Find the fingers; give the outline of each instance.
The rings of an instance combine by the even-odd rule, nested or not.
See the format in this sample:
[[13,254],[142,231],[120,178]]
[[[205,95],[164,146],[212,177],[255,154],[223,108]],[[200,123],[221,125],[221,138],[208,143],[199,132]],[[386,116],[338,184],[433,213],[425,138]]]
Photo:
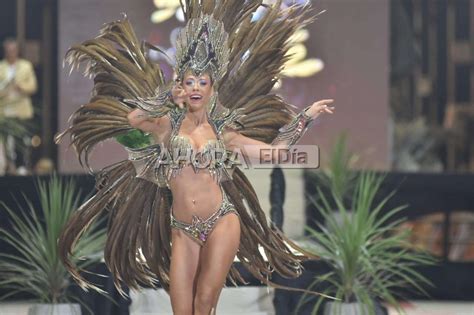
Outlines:
[[314,103],[314,104],[322,106],[323,105],[328,105],[334,103],[334,99],[325,99]]
[[188,95],[185,90],[183,90],[179,93],[178,97],[183,98],[184,98]]
[[333,114],[335,109],[335,107],[327,107],[322,110],[326,113],[328,113]]
[[329,106],[335,101],[332,99],[325,99],[314,103],[313,106],[317,109],[316,111],[318,114],[325,113],[333,114],[335,109],[335,106]]
[[185,107],[185,104],[184,99],[179,99],[177,102],[178,105],[181,109]]
[[327,108],[326,107],[325,112],[332,114],[335,112],[333,112],[335,108],[333,107],[329,108]]
[[329,104],[334,102],[334,99],[322,99],[324,100],[320,100],[315,103],[319,104]]
[[181,85],[179,81],[178,80],[174,86],[173,85],[172,92],[174,102],[178,105],[179,108],[184,108],[185,106],[184,101],[185,103],[185,99],[187,96],[187,94],[183,87]]
[[176,81],[172,88],[172,91],[175,92],[180,92],[181,90],[185,90],[184,89],[179,81]]
[[172,89],[172,94],[175,95],[179,95],[183,93],[184,92],[185,92],[183,88],[179,86],[174,86]]
[[176,93],[178,97],[183,97],[187,96],[187,94],[183,87],[180,85],[176,85],[178,86],[175,86],[174,90]]

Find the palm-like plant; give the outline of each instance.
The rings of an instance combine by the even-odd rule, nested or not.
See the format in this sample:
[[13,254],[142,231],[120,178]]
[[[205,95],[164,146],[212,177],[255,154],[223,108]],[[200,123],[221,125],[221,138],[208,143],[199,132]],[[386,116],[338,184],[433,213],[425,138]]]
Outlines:
[[328,164],[323,168],[314,172],[309,172],[309,176],[317,182],[319,186],[325,187],[329,191],[331,191],[336,198],[345,202],[346,202],[353,188],[356,177],[356,173],[351,168],[357,161],[359,156],[349,151],[347,147],[347,133],[342,133],[337,138],[334,145],[326,158]]
[[[389,194],[379,202],[374,201],[384,177],[369,171],[360,173],[353,196],[351,204],[351,211],[345,206],[340,197],[333,192],[332,196],[336,202],[339,217],[334,216],[333,204],[329,202],[328,198],[319,190],[320,197],[318,207],[325,219],[325,226],[319,225],[322,233],[308,227],[310,234],[314,237],[318,244],[317,254],[329,265],[330,271],[316,278],[312,284],[311,288],[324,283],[327,287],[323,293],[337,297],[343,303],[359,303],[360,307],[357,314],[375,314],[374,300],[378,299],[394,306],[398,311],[403,312],[397,300],[399,296],[398,289],[404,287],[410,287],[426,293],[421,285],[431,285],[430,281],[415,270],[416,266],[424,264],[435,264],[434,258],[425,252],[414,250],[409,243],[409,231],[401,233],[395,233],[396,228],[405,218],[395,218],[406,206],[399,206],[382,213],[382,209],[395,192]],[[321,306],[324,298],[319,298],[314,307],[315,314]],[[336,303],[331,314],[338,314],[337,308],[342,303]],[[303,297],[299,304],[304,303],[307,297]]]
[[[2,296],[3,299],[19,292],[27,292],[34,296],[37,302],[51,304],[77,302],[77,298],[69,294],[67,290],[72,282],[69,274],[61,262],[58,255],[57,240],[63,227],[78,206],[81,194],[72,179],[64,180],[53,174],[49,181],[37,180],[37,189],[39,194],[41,209],[36,209],[32,202],[23,193],[24,205],[17,201],[21,214],[18,214],[1,201],[2,208],[8,212],[12,227],[11,232],[0,228],[0,238],[17,251],[15,254],[0,253],[0,287],[11,291]],[[92,227],[76,246],[75,261],[81,269],[100,260],[100,255],[92,256],[102,250],[105,240],[105,230]],[[88,257],[87,261],[78,258]]]

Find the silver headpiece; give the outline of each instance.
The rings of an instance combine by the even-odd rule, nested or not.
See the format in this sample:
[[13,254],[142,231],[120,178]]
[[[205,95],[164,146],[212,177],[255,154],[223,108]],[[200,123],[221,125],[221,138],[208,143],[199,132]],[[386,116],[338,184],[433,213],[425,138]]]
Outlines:
[[206,71],[210,73],[212,79],[216,84],[226,74],[229,58],[228,35],[225,30],[222,22],[216,20],[207,14],[202,17],[190,19],[187,24],[180,32],[177,38],[176,49],[176,61],[175,70],[178,78],[182,78],[187,71],[191,70],[195,75],[199,76]]

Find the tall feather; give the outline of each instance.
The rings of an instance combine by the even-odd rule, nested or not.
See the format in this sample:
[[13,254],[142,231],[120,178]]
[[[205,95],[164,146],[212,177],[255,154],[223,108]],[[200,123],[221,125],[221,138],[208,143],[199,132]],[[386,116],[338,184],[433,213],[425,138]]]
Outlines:
[[84,76],[94,77],[93,95],[87,104],[82,105],[69,119],[70,126],[55,138],[57,144],[68,133],[71,137],[71,143],[78,155],[80,164],[89,168],[89,154],[98,143],[125,133],[132,129],[127,120],[127,114],[133,109],[132,105],[123,101],[125,99],[145,98],[154,96],[160,88],[165,85],[163,74],[159,65],[150,61],[146,54],[151,45],[144,42],[140,43],[126,15],[124,19],[105,24],[96,38],[92,39],[71,47],[66,54],[65,60],[71,67],[71,71],[84,65]]

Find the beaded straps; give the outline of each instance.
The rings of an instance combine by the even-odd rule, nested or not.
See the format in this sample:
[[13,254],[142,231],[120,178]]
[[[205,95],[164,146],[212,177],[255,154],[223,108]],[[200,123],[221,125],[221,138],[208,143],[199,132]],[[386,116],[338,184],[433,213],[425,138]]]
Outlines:
[[272,141],[271,145],[284,145],[291,146],[297,143],[302,136],[303,136],[314,120],[311,116],[307,115],[306,112],[311,106],[307,106],[306,108],[297,114],[291,122],[285,125],[279,129],[279,133],[276,138]]

